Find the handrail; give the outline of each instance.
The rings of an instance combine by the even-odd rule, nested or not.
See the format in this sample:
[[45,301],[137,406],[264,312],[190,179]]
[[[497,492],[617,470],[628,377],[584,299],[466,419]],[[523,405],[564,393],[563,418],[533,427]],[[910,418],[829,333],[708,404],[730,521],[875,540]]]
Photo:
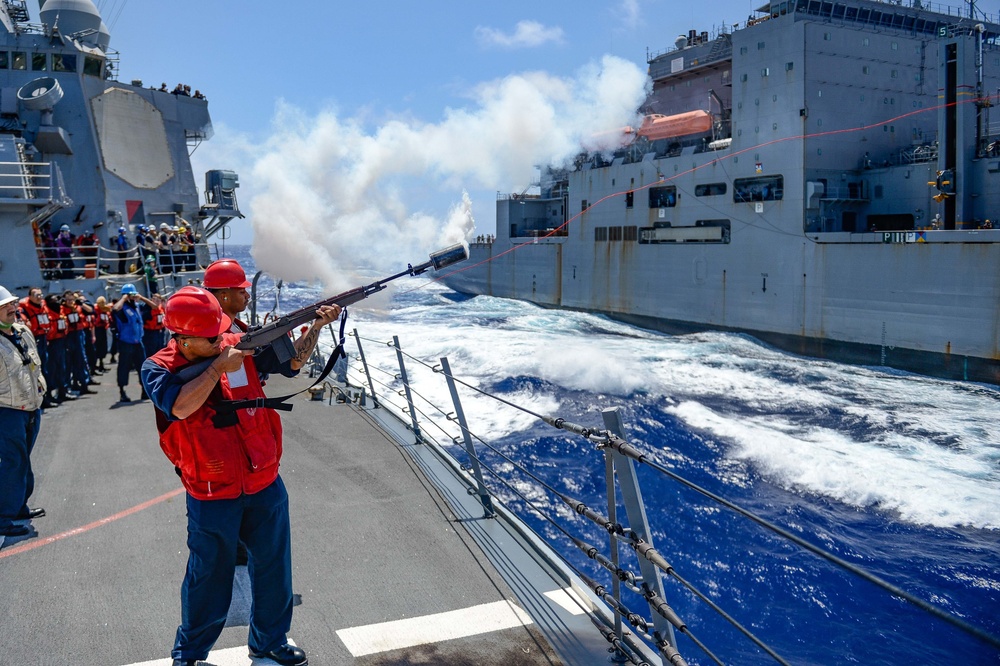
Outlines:
[[[355,362],[348,367],[348,386],[358,386],[403,423],[411,422],[419,441],[441,447],[454,457],[457,452],[452,446],[466,439],[464,450],[470,466],[463,465],[470,494],[479,494],[488,512],[493,498],[518,497],[529,510],[554,527],[569,542],[623,583],[611,592],[564,560],[564,564],[608,603],[618,620],[616,629],[599,627],[620,660],[638,663],[630,640],[641,639],[648,648],[659,650],[666,664],[677,666],[686,663],[670,633],[673,628],[686,637],[713,662],[721,663],[708,647],[694,636],[691,628],[670,609],[661,588],[656,589],[662,575],[682,585],[778,663],[787,661],[682,575],[653,547],[637,476],[630,470],[633,463],[641,464],[671,480],[692,489],[785,540],[866,581],[1000,650],[1000,639],[929,602],[923,600],[779,526],[722,497],[709,492],[662,465],[625,439],[625,429],[615,410],[605,410],[605,426],[584,426],[533,411],[452,375],[446,357],[438,363],[422,360],[402,350],[397,337],[388,342],[364,339],[354,330],[362,356],[361,339],[371,342],[363,371]],[[516,460],[478,435],[462,417],[457,435],[447,429],[459,421],[425,398],[429,391],[414,389],[439,381],[442,374],[451,383],[482,398],[512,407],[548,425],[590,441],[606,458],[605,469],[610,497],[617,485],[626,509],[627,524],[614,517],[614,501],[609,501],[609,518],[554,488],[529,468],[531,463]],[[615,552],[605,555],[577,536],[544,505],[561,504],[608,532],[613,552],[619,544],[628,545],[635,557],[630,563],[619,563]],[[446,414],[442,422],[433,422],[434,428],[444,433],[444,442],[435,439],[418,422],[418,417],[430,424],[430,413]],[[628,598],[636,595],[654,621],[653,625],[629,609]],[[518,477],[528,478],[537,491],[551,496],[551,502],[537,501],[535,489],[528,498]],[[413,395],[433,406],[431,411],[416,408]],[[386,374],[387,380],[373,381],[372,372]],[[386,396],[407,396],[405,405]],[[630,624],[631,632],[622,632],[622,620]],[[404,360],[411,363],[410,373],[403,366]],[[491,478],[486,484],[480,469]],[[388,361],[388,348],[394,358]],[[664,619],[669,625],[656,625]],[[462,410],[457,401],[455,412]]]

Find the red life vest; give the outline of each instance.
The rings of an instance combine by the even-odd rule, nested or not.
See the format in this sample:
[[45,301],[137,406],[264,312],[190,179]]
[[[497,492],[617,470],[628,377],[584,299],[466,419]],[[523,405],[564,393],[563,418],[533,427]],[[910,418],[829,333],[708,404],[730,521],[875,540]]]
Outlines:
[[54,341],[66,337],[69,331],[69,326],[65,315],[60,308],[60,312],[49,312],[52,314],[50,322],[50,328],[47,335],[48,341]]
[[164,323],[165,319],[164,314],[164,310],[162,306],[156,306],[158,307],[151,308],[149,320],[144,320],[143,327],[146,330],[163,330],[165,327]]
[[95,328],[101,328],[108,329],[110,326],[110,310],[102,310],[99,306],[95,306]]
[[[221,400],[238,400],[264,397],[252,356],[247,356],[243,362],[247,385],[231,389],[228,374],[223,374],[205,403],[186,419],[170,421],[162,411],[156,410],[157,427],[160,434],[160,446],[168,458],[180,471],[184,487],[191,496],[201,500],[238,498],[242,493],[254,494],[266,488],[276,479],[282,450],[282,428],[279,416],[274,410],[263,408],[237,410],[238,423],[225,427],[216,427],[211,418],[217,414],[214,406]],[[180,352],[176,340],[172,339],[165,348],[150,357],[153,362],[174,373],[191,364]],[[224,333],[223,348],[236,344],[240,336]]]
[[71,306],[63,304],[62,309],[62,313],[65,317],[68,325],[67,332],[74,332],[83,329],[83,318],[81,313],[81,309],[77,306]]
[[26,297],[21,300],[19,305],[25,317],[26,322],[35,338],[45,337],[51,326],[51,313],[44,301],[39,305],[35,305]]

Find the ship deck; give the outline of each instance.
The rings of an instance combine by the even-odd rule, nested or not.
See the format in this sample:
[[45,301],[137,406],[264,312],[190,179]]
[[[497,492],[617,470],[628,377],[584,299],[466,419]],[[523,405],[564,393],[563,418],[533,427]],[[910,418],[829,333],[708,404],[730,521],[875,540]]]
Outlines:
[[[305,394],[294,399],[295,410],[282,416],[285,436],[281,473],[290,495],[296,604],[289,638],[308,653],[311,664],[475,664],[479,665],[592,664],[607,661],[607,645],[586,616],[558,596],[561,586],[500,520],[482,519],[482,510],[427,449],[379,424],[378,411],[352,404],[329,404],[308,400]],[[148,401],[118,404],[113,372],[105,375],[99,392],[46,412],[32,459],[37,485],[29,505],[45,507],[47,515],[34,521],[31,536],[7,540],[0,552],[1,662],[15,664],[134,665],[170,664],[169,654],[180,617],[179,588],[187,560],[184,494],[172,468],[158,448],[152,408]],[[245,568],[240,569],[228,625],[206,663],[218,666],[273,662],[248,658],[246,647],[248,604]],[[267,393],[274,395],[307,386],[306,379],[271,379]]]

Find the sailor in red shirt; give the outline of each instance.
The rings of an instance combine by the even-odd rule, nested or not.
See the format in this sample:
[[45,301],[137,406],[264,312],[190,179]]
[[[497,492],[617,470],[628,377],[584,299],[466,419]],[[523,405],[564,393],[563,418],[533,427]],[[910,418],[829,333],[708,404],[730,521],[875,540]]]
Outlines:
[[154,306],[142,306],[143,326],[143,346],[148,357],[153,355],[165,346],[165,334],[163,298],[159,293],[152,293],[151,298]]
[[70,387],[81,394],[96,393],[88,387],[94,383],[90,376],[85,348],[86,346],[85,337],[88,333],[86,327],[81,299],[72,290],[68,290],[63,294],[62,311],[68,324],[66,339],[66,353],[67,371]]
[[[253,356],[232,346],[241,336],[227,332],[232,324],[213,295],[205,289],[188,285],[171,296],[165,305],[166,325],[173,335],[166,347],[145,361],[141,374],[144,388],[154,405],[161,448],[178,471],[187,494],[189,560],[182,588],[182,623],[178,628],[172,655],[174,666],[192,666],[207,656],[224,627],[231,599],[238,539],[246,545],[253,563],[252,587],[254,601],[249,633],[250,656],[270,659],[287,666],[307,665],[306,653],[286,642],[292,614],[291,557],[287,493],[278,472],[282,449],[282,425],[276,411],[263,407],[225,411],[225,401],[265,398]],[[332,321],[341,314],[339,306],[326,309],[320,318]]]
[[111,308],[107,303],[105,296],[99,296],[96,300],[94,308],[94,326],[93,330],[94,334],[95,356],[94,362],[98,371],[102,373],[107,372],[104,362],[104,358],[108,354],[109,348],[109,331],[111,323]]
[[48,367],[52,382],[48,386],[52,402],[60,403],[68,399],[75,399],[76,396],[68,392],[68,378],[66,345],[68,332],[68,321],[62,311],[62,305],[60,297],[54,294],[50,294],[44,299],[51,315],[49,328],[47,335]]
[[[53,387],[52,379],[48,367],[48,334],[51,324],[51,313],[44,301],[41,288],[31,287],[28,296],[20,300],[19,305],[21,317],[30,329],[35,339],[38,354],[41,361],[41,368],[48,387]],[[57,406],[58,402],[53,401],[47,391],[42,402],[41,408],[45,409]]]

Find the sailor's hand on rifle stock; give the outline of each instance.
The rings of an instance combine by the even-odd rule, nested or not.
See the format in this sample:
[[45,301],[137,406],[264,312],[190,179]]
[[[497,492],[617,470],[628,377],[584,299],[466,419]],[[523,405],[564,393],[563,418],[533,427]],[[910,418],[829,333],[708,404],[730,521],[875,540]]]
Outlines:
[[252,355],[252,350],[248,351],[239,350],[234,347],[226,347],[212,364],[217,370],[223,373],[233,372],[239,370],[243,363],[244,356]]
[[340,316],[342,309],[339,305],[333,304],[335,305],[326,305],[318,307],[316,313],[317,317],[314,323],[314,326],[321,327],[336,321]]

